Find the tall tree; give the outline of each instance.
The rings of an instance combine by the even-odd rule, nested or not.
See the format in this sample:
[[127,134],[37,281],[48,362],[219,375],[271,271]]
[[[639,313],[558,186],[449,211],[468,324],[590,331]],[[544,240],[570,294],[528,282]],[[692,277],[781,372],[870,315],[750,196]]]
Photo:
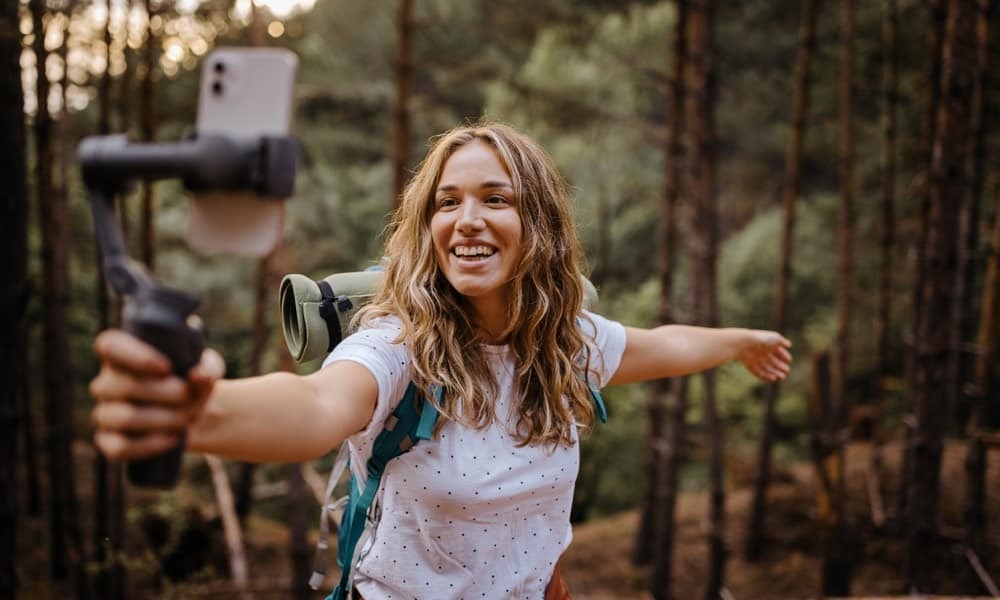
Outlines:
[[21,40],[19,29],[19,3],[7,2],[0,5],[0,145],[7,149],[5,159],[0,162],[0,178],[4,183],[0,239],[4,240],[2,254],[7,264],[8,280],[0,295],[0,338],[6,341],[0,345],[0,379],[7,390],[16,392],[4,394],[0,404],[0,517],[0,597],[16,600],[18,587],[16,564],[18,543],[17,510],[19,489],[17,474],[17,442],[20,436],[19,399],[23,375],[27,367],[24,354],[27,295],[27,237],[28,203],[26,175],[26,154],[23,103],[20,66]]
[[397,0],[396,23],[396,38],[397,44],[394,68],[394,76],[395,94],[393,108],[392,145],[393,185],[393,200],[391,204],[393,208],[398,207],[404,187],[408,178],[406,172],[409,154],[410,136],[410,118],[408,104],[412,86],[413,56],[412,48],[413,6],[412,0]]
[[[158,120],[156,102],[158,71],[158,55],[157,51],[159,32],[155,24],[160,3],[155,0],[144,0],[146,15],[146,34],[144,43],[143,74],[141,81],[141,120],[142,140],[146,142],[154,142],[157,136]],[[142,184],[142,205],[140,233],[141,237],[141,254],[143,262],[152,272],[155,268],[155,235],[154,220],[156,199],[154,184],[145,180]]]
[[954,300],[952,304],[947,380],[947,401],[956,426],[960,429],[967,417],[968,401],[964,394],[969,354],[966,342],[970,329],[969,297],[973,289],[974,259],[979,243],[979,217],[985,165],[987,121],[986,100],[988,96],[988,60],[989,56],[988,37],[989,13],[992,7],[992,0],[973,0],[977,14],[974,43],[975,70],[972,76],[972,93],[970,111],[970,129],[973,137],[968,159],[966,190],[959,200],[959,231],[956,240],[957,267],[954,274]]
[[997,352],[997,339],[1000,339],[1000,194],[997,194],[996,211],[990,243],[990,251],[984,284],[977,343],[977,353],[975,362],[971,411],[968,426],[970,437],[965,462],[966,478],[964,504],[965,536],[966,545],[971,549],[979,548],[986,525],[986,490],[987,447],[985,442],[986,414],[989,399],[994,391],[991,368],[995,363]]
[[[698,325],[716,327],[719,320],[717,285],[717,268],[719,245],[719,217],[717,203],[717,154],[715,121],[716,87],[715,42],[715,0],[695,0],[690,3],[688,28],[690,55],[689,66],[691,163],[690,194],[694,208],[694,220],[690,238],[693,269],[693,299]],[[710,511],[708,529],[709,563],[705,599],[719,598],[723,586],[727,553],[725,543],[725,498],[723,464],[723,433],[715,395],[715,373],[712,369],[703,374],[705,429],[709,447]]]
[[[247,375],[253,376],[260,374],[264,350],[268,342],[270,330],[267,317],[273,279],[269,262],[270,257],[265,257],[258,260],[257,269],[254,285],[254,308],[252,320],[253,339]],[[240,523],[244,523],[252,504],[252,493],[256,470],[256,464],[251,462],[240,463],[235,496],[235,507]],[[248,35],[252,46],[266,46],[263,20],[258,6],[252,1],[251,6],[251,21],[248,27]]]
[[905,573],[908,590],[926,590],[930,584],[928,577],[933,560],[927,550],[935,536],[942,448],[947,406],[940,400],[946,396],[946,379],[950,317],[953,300],[954,271],[957,265],[955,238],[958,232],[958,219],[952,203],[965,192],[967,162],[970,150],[971,126],[970,104],[974,66],[974,45],[967,43],[974,38],[976,9],[973,4],[964,0],[949,0],[942,58],[941,95],[932,160],[928,180],[930,204],[925,256],[926,270],[921,291],[921,317],[917,327],[917,351],[913,385],[916,420],[913,448],[913,481],[909,491]]
[[[664,597],[669,597],[669,585],[673,526],[662,522],[663,518],[673,521],[673,490],[677,480],[666,482],[669,457],[678,457],[677,449],[668,447],[669,442],[663,434],[663,399],[670,391],[669,379],[651,382],[647,407],[648,435],[645,460],[647,485],[633,559],[636,564],[645,564],[655,557],[662,563],[654,568],[654,595],[665,589]],[[675,322],[673,306],[673,283],[676,258],[677,217],[681,180],[681,164],[683,159],[682,130],[684,103],[683,67],[686,53],[685,25],[686,21],[686,3],[678,0],[671,49],[671,81],[667,110],[667,126],[664,148],[664,179],[658,232],[661,245],[657,266],[660,285],[660,291],[656,312],[656,323],[662,325]],[[663,505],[665,499],[671,506]],[[680,402],[675,395],[674,403]],[[669,531],[670,537],[663,537]]]
[[[895,243],[895,199],[897,108],[898,103],[897,50],[898,9],[896,0],[888,0],[883,12],[883,44],[882,85],[883,104],[881,158],[881,197],[879,289],[874,327],[876,396],[876,427],[886,411],[887,397],[886,381],[889,369],[890,319],[893,283],[893,251]],[[877,527],[881,527],[885,519],[880,481],[883,435],[877,430],[873,440],[869,472],[869,492],[873,509],[873,521]]]
[[[94,548],[97,567],[95,584],[97,592],[102,599],[119,600],[124,597],[124,566],[118,559],[123,548],[124,493],[123,470],[120,464],[107,461],[102,452],[94,452],[95,499]],[[111,134],[112,90],[113,79],[111,74],[113,13],[111,0],[106,0],[105,5],[107,16],[104,28],[105,56],[105,68],[98,85],[98,135]],[[99,247],[95,238],[95,258],[97,266],[95,281],[95,300],[99,330],[107,329],[112,323],[110,295],[107,286]]]
[[[846,428],[849,405],[847,388],[851,339],[850,323],[854,307],[854,263],[853,250],[855,221],[854,210],[854,64],[855,12],[854,0],[842,0],[840,4],[839,23],[840,48],[838,94],[839,118],[838,152],[839,201],[837,235],[837,328],[831,367],[831,398],[834,422]],[[846,478],[840,470],[833,495],[836,527],[828,531],[822,569],[823,594],[834,595],[849,595],[853,560],[847,548],[850,527],[846,509]],[[838,435],[837,453],[839,464],[844,466],[845,441]]]
[[68,325],[68,213],[65,199],[56,194],[53,185],[55,150],[52,137],[53,122],[48,105],[50,86],[45,67],[48,55],[45,43],[45,22],[53,23],[44,0],[31,0],[34,40],[33,48],[36,59],[36,93],[37,105],[34,128],[36,154],[35,189],[41,233],[42,305],[46,308],[43,323],[44,382],[48,428],[46,445],[49,453],[50,537],[53,578],[64,579],[72,568],[74,588],[78,597],[87,597],[86,560],[80,528],[73,463],[72,442],[73,379],[69,348]]
[[[983,288],[973,373],[969,420],[967,426],[970,436],[965,464],[966,476],[964,507],[967,547],[974,549],[979,547],[986,522],[986,472],[987,454],[983,436],[987,423],[987,403],[993,392],[990,369],[995,362],[997,340],[1000,336],[1000,329],[997,325],[1000,320],[1000,193],[998,193]],[[993,0],[978,0],[979,12],[976,23],[976,71],[974,83],[972,111],[974,143],[970,165],[970,194],[973,198],[972,202],[978,204],[982,192],[987,152],[986,142],[988,126],[984,100],[988,89],[989,59],[989,18],[997,3]]]
[[[915,420],[916,406],[913,399],[916,393],[912,386],[916,380],[914,373],[918,359],[918,325],[922,320],[923,306],[921,297],[926,269],[926,254],[930,205],[930,183],[925,178],[918,192],[920,206],[919,215],[920,222],[918,236],[915,242],[912,301],[913,311],[910,320],[912,324],[910,335],[911,341],[907,358],[907,378],[911,384],[905,411],[908,418],[902,419],[904,440],[896,512],[903,521],[907,513],[913,476],[913,431],[909,424]],[[930,21],[927,33],[927,43],[930,67],[928,71],[927,90],[923,119],[923,144],[920,168],[926,173],[930,172],[935,138],[938,125],[938,109],[941,99],[940,87],[942,63],[942,51],[947,14],[945,0],[930,0],[928,4]]]
[[838,173],[840,197],[837,232],[837,323],[835,349],[833,356],[833,400],[840,410],[847,412],[847,393],[848,367],[851,350],[850,322],[853,308],[853,280],[854,262],[853,257],[854,217],[854,121],[853,110],[854,96],[853,89],[855,9],[853,0],[843,0],[840,4],[840,57],[838,95],[839,117],[838,152]]
[[[787,323],[788,287],[791,274],[792,246],[797,204],[801,186],[802,157],[810,95],[811,66],[816,44],[817,0],[803,0],[800,21],[793,101],[792,131],[785,159],[785,178],[782,197],[783,222],[773,321],[774,330],[784,331]],[[749,561],[759,559],[763,546],[763,529],[767,492],[770,483],[771,455],[774,421],[774,409],[780,387],[776,382],[767,387],[764,413],[751,511],[744,553]]]

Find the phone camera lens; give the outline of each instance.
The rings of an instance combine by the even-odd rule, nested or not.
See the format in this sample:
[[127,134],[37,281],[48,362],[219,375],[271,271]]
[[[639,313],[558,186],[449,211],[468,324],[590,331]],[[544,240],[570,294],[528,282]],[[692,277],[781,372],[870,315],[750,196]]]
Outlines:
[[222,83],[218,81],[212,83],[211,88],[213,94],[218,96],[222,94],[224,87]]
[[214,64],[214,69],[216,73],[221,74],[225,72],[226,71],[226,67],[225,63],[221,62],[218,62]]

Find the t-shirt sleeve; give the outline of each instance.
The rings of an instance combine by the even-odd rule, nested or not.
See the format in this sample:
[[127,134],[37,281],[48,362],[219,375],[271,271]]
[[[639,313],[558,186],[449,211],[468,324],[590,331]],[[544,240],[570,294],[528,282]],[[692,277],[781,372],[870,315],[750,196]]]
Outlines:
[[590,383],[599,388],[605,386],[617,370],[625,350],[626,338],[625,327],[621,324],[597,314],[585,311],[581,323],[581,328],[591,344],[592,351],[591,362],[591,377],[596,377],[596,381]]
[[405,343],[394,343],[401,331],[401,325],[393,319],[386,318],[379,321],[372,327],[360,330],[344,339],[328,356],[323,363],[323,368],[337,361],[348,360],[359,364],[368,369],[375,379],[378,387],[378,396],[372,419],[364,430],[349,439],[358,448],[370,446],[377,434],[382,431],[384,423],[402,397],[410,380],[410,359]]

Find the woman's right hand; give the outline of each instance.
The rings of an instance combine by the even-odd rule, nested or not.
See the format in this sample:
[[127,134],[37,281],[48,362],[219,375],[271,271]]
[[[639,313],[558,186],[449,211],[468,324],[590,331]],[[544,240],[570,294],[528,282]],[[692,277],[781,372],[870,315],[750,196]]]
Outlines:
[[155,348],[122,330],[106,330],[97,336],[93,347],[101,360],[101,369],[88,388],[96,403],[91,415],[95,428],[95,445],[112,461],[127,461],[150,457],[165,452],[177,444],[181,433],[198,419],[216,381],[223,376],[225,368],[221,355],[207,348],[198,364],[190,370],[186,379],[173,375],[169,360]]

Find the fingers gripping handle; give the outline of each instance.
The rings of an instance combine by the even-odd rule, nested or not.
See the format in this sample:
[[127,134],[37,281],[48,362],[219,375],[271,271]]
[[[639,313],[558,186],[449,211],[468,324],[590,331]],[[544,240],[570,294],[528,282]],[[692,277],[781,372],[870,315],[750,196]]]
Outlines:
[[[192,367],[197,364],[204,348],[204,338],[200,327],[194,324],[193,311],[197,308],[198,299],[181,291],[155,284],[138,291],[126,305],[123,324],[126,330],[164,353],[171,361],[175,375],[185,376]],[[127,467],[128,479],[135,485],[165,489],[174,486],[178,479],[185,442],[183,435],[175,447],[160,455],[147,459],[130,462]]]

